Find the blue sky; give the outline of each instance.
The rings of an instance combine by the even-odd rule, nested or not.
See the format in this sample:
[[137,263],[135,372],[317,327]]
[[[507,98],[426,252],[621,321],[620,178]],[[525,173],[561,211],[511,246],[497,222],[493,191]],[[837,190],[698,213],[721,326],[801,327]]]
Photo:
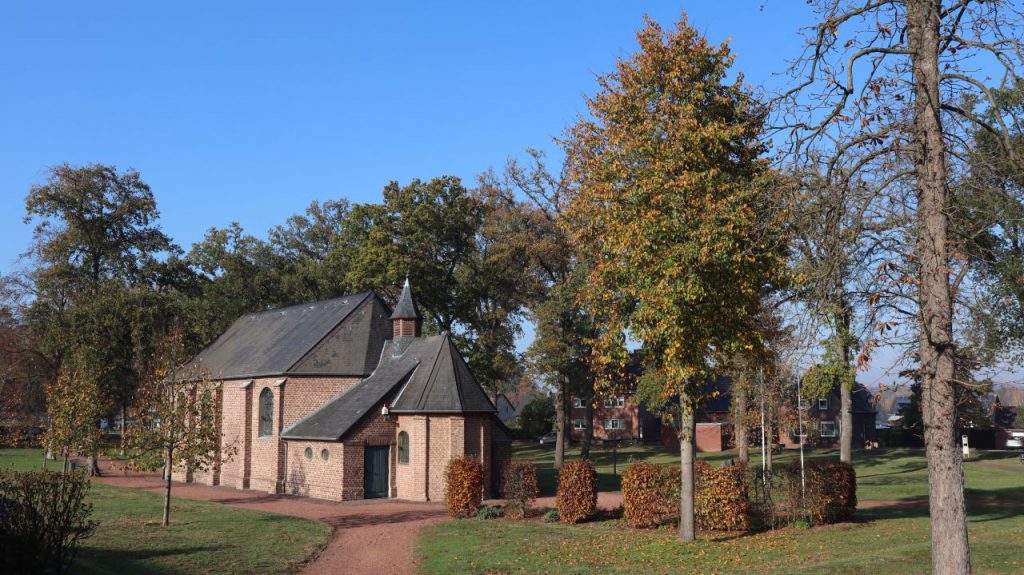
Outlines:
[[[775,77],[800,50],[799,28],[813,22],[807,4],[791,0],[733,0],[639,3],[616,1],[562,2],[433,2],[383,3],[321,2],[36,2],[7,2],[0,21],[0,273],[10,273],[31,239],[31,227],[22,222],[25,195],[31,185],[42,181],[49,166],[98,162],[137,169],[153,188],[161,213],[161,226],[186,250],[209,229],[237,221],[257,237],[316,200],[346,197],[355,202],[379,201],[385,183],[452,174],[467,180],[531,146],[556,151],[551,141],[584,110],[584,96],[595,92],[595,75],[612,69],[616,58],[632,53],[644,13],[669,26],[686,10],[692,22],[716,43],[731,38],[738,69],[751,84],[773,87],[781,81]],[[866,380],[878,379],[878,367]]]

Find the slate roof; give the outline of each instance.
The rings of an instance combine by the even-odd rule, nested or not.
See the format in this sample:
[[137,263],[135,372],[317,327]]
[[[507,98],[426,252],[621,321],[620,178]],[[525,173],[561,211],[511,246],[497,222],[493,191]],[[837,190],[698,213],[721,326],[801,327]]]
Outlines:
[[393,402],[391,413],[433,412],[454,413],[478,412],[495,413],[496,409],[469,371],[447,333],[436,336],[387,341],[382,351],[379,365],[371,375],[302,419],[282,433],[282,438],[288,440],[311,440],[338,441],[378,405],[385,401]]
[[[371,291],[313,303],[296,305],[243,316],[234,322],[227,331],[194,358],[184,369],[200,366],[215,379],[247,378],[287,374],[368,299],[377,299]],[[362,376],[371,371],[379,350],[355,345],[340,348],[341,356],[332,358],[333,364],[317,371],[326,372],[333,366],[334,372]],[[368,367],[365,355],[373,354]],[[372,338],[371,334],[366,334],[367,341]],[[364,330],[373,329],[369,324]]]
[[406,279],[399,299],[390,318],[391,320],[400,319],[421,319],[411,291],[409,280]]
[[426,339],[431,345],[430,353],[424,355],[423,363],[395,400],[392,409],[394,413],[411,412],[481,412],[496,413],[497,409],[472,375],[449,335],[446,333],[439,336],[434,336]]

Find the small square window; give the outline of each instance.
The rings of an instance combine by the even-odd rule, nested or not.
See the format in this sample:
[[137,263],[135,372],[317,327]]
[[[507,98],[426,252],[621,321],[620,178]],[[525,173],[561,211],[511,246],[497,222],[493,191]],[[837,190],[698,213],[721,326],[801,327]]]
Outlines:
[[583,408],[584,406],[582,400],[579,398],[574,397],[573,399],[572,397],[572,407],[575,408]]
[[604,419],[604,429],[609,430],[623,430],[625,427],[623,419]]
[[823,437],[827,437],[832,438],[836,437],[836,433],[837,429],[836,422],[832,421],[822,421],[820,424],[820,435]]
[[822,398],[818,400],[818,410],[825,411],[829,410],[830,406],[830,398]]
[[573,420],[573,430],[586,430],[586,423],[585,419],[578,418]]

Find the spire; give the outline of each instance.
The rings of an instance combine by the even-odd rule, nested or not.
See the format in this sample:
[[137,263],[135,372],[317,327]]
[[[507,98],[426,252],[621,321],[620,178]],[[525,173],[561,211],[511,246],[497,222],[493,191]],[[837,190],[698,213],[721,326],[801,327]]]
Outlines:
[[417,309],[412,293],[408,278],[406,278],[401,294],[392,314],[390,318],[393,322],[393,332],[396,337],[419,336],[422,319]]
[[404,319],[413,320],[417,320],[421,319],[412,295],[410,284],[408,278],[406,278],[404,284],[400,297],[395,307],[390,319],[395,320]]

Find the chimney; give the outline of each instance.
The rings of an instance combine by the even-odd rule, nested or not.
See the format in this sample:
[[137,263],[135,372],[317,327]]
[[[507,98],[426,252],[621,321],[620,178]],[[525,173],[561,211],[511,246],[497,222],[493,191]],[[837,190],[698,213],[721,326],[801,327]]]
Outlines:
[[412,294],[408,277],[405,282],[399,299],[390,318],[393,323],[393,334],[395,338],[412,337],[419,337],[421,334],[421,328],[422,318],[418,312]]

